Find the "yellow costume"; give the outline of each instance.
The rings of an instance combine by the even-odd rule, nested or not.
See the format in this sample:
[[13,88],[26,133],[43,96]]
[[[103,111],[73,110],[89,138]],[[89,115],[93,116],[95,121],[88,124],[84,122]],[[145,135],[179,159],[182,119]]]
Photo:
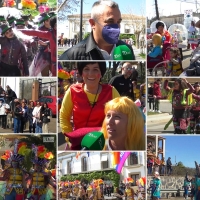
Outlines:
[[44,174],[41,172],[35,172],[31,175],[33,176],[32,181],[31,194],[35,194],[36,191],[38,191],[39,195],[47,194],[45,193],[47,192],[44,180]]
[[134,92],[134,98],[135,100],[140,99],[140,90],[136,88],[135,88],[133,92]]
[[180,63],[176,64],[173,64],[171,75],[174,76],[179,76],[183,71]]
[[132,188],[127,188],[125,191],[127,198],[127,200],[134,200],[134,192]]
[[9,173],[10,174],[9,179],[7,182],[7,186],[6,193],[4,194],[9,194],[11,193],[13,189],[15,190],[17,194],[23,194],[22,179],[23,181],[23,173],[21,169],[17,168],[9,168],[7,169]]

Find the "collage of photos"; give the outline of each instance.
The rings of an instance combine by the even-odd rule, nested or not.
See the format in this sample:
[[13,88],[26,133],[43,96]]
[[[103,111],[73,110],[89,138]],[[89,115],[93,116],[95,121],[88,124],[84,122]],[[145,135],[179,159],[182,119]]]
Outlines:
[[0,0],[0,160],[0,200],[155,200],[172,198],[176,200],[186,199],[200,200],[200,161],[197,154],[200,141],[200,19],[200,3],[196,0],[139,0],[21,0]]

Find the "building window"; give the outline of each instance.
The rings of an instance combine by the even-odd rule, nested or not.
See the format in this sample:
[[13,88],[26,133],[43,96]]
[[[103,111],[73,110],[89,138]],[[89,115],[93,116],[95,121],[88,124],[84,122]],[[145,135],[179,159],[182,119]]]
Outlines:
[[130,33],[130,29],[125,29],[125,33]]
[[138,164],[138,153],[136,152],[132,152],[129,157],[130,158],[129,161],[129,165],[133,165]]
[[67,174],[71,174],[72,173],[71,168],[72,170],[72,161],[68,161],[67,164]]
[[87,171],[87,159],[88,158],[84,157],[82,159],[82,171]]
[[135,182],[131,183],[131,186],[137,186],[136,181],[140,178],[139,174],[131,174],[130,176],[134,181]]
[[108,168],[108,154],[102,154],[101,157],[101,161],[102,169],[104,169]]

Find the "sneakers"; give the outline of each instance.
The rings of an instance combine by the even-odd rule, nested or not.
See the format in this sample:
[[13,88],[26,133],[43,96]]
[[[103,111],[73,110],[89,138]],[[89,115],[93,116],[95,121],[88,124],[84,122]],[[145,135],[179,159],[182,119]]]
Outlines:
[[161,113],[163,113],[159,110],[156,112]]
[[152,112],[155,112],[155,110],[152,110]]
[[151,108],[149,111],[150,112],[152,112]]

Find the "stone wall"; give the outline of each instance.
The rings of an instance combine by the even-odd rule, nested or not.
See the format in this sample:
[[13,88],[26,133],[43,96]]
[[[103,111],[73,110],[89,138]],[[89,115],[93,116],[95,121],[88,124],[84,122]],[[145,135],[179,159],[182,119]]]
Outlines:
[[[168,197],[168,195],[173,196],[183,196],[184,191],[183,190],[184,178],[186,177],[172,176],[161,176],[161,198],[164,197]],[[151,187],[150,186],[150,182],[153,178],[152,176],[148,176],[147,181],[147,188]],[[162,192],[162,190],[177,190],[174,192]]]

